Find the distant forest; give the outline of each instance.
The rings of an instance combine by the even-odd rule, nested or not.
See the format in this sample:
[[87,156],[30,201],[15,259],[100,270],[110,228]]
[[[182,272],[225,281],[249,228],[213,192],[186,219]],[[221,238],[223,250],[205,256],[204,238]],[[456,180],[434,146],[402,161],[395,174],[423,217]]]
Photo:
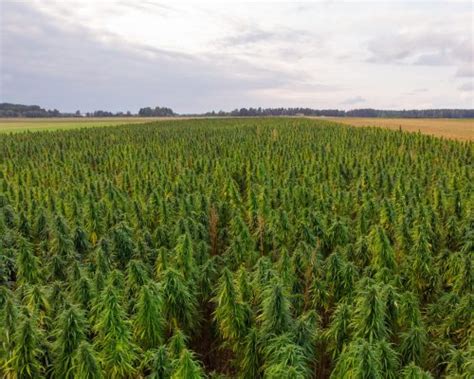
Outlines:
[[92,112],[81,113],[78,109],[75,113],[69,113],[61,112],[56,109],[52,110],[47,110],[37,105],[28,105],[5,103],[0,103],[0,118],[13,118],[18,117],[35,118],[58,117],[135,117],[133,116],[148,117],[177,116],[172,109],[165,107],[158,107],[152,108],[148,107],[139,109],[138,114],[133,114],[129,111],[125,112],[114,112],[99,110]]
[[321,109],[321,110],[309,108],[242,108],[227,112],[222,111],[216,112],[212,111],[204,114],[204,116],[299,116],[314,116],[337,117],[366,117],[381,118],[385,117],[398,118],[474,118],[474,109],[437,109],[415,110],[393,110],[363,109],[356,109],[347,111],[334,109]]
[[231,111],[214,111],[201,114],[179,114],[174,112],[171,108],[165,107],[158,107],[153,108],[149,107],[141,108],[136,114],[129,111],[125,112],[112,112],[100,110],[92,112],[81,113],[79,110],[73,113],[64,113],[57,110],[47,110],[37,105],[28,105],[5,103],[0,103],[0,118],[12,118],[19,117],[34,118],[57,117],[160,117],[187,116],[234,116],[243,117],[266,116],[311,116],[334,117],[366,117],[381,118],[385,117],[396,118],[474,118],[474,109],[443,109],[403,110],[356,109],[347,111],[335,109],[289,108],[245,108],[235,109]]

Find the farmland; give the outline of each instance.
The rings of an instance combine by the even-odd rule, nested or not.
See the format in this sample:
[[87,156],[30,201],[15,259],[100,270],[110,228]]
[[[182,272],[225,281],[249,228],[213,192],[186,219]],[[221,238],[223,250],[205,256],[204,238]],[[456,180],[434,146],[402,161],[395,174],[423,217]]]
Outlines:
[[29,131],[31,132],[40,131],[68,130],[82,128],[96,127],[113,126],[129,124],[134,124],[150,122],[157,119],[152,118],[136,117],[114,117],[110,118],[12,118],[0,119],[0,133],[15,133]]
[[376,128],[351,128],[326,121],[298,118],[197,119],[116,126],[41,133],[0,134],[0,376],[8,378],[342,378],[472,378],[474,367],[473,325],[474,305],[474,143]]
[[401,118],[374,118],[338,117],[329,119],[336,122],[358,127],[370,126],[375,127],[381,127],[393,130],[401,129],[410,132],[419,132],[425,134],[437,136],[452,139],[474,141],[474,119],[453,119]]
[[109,117],[111,118],[102,117],[100,118],[12,118],[0,119],[0,133],[17,133],[29,131],[32,132],[42,131],[65,130],[98,127],[123,125],[138,124],[154,121],[154,118],[136,117]]
[[[327,120],[356,127],[380,127],[395,130],[401,129],[410,132],[419,132],[425,134],[452,139],[467,141],[474,141],[474,119],[431,119],[427,118],[415,119],[400,118],[396,119],[384,118],[367,118],[339,117],[337,118],[326,118]],[[148,117],[114,117],[110,118],[40,118],[36,119],[28,118],[20,118],[0,119],[0,133],[15,133],[29,131],[42,131],[65,130],[92,127],[114,126],[121,125],[145,123],[156,121],[164,121],[184,119],[189,119],[190,117],[169,118],[169,117],[154,118]]]

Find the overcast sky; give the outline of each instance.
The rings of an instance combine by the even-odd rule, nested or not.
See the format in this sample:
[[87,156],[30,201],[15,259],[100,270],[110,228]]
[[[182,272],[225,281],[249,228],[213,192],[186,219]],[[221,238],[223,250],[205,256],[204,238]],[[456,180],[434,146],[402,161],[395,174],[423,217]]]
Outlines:
[[416,108],[474,108],[474,70],[473,3],[456,1],[382,2],[323,1],[308,3],[195,3],[124,0],[108,1],[62,1],[34,0],[19,2],[0,0],[0,35],[1,39],[0,72],[0,102],[35,104],[64,111],[118,110],[135,112],[142,106],[168,106],[181,113],[258,106],[266,107],[295,106],[348,109],[367,107],[391,109]]

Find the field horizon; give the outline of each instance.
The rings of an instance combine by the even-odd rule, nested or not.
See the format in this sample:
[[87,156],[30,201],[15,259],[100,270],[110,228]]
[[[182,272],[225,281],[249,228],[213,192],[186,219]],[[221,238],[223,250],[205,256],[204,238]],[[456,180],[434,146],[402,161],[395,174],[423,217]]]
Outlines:
[[[271,118],[298,118],[320,120],[324,120],[354,127],[376,127],[394,130],[400,129],[406,132],[417,132],[438,137],[463,141],[474,141],[474,119],[406,118],[383,118],[351,117],[325,117],[303,116],[263,116],[259,117],[249,117],[266,119]],[[248,117],[224,116],[176,116],[174,117],[124,117],[54,118],[8,118],[0,119],[0,133],[11,133],[43,131],[68,130],[81,128],[108,127],[120,125],[150,123],[162,121],[174,121],[196,119],[244,119]]]

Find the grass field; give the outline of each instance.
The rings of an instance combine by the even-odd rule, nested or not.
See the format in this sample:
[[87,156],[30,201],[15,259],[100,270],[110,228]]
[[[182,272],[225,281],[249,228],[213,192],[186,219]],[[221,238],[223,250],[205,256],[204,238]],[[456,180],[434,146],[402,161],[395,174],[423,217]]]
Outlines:
[[329,118],[331,120],[357,127],[370,126],[382,127],[390,129],[397,129],[401,128],[406,131],[413,132],[420,132],[424,134],[428,134],[452,139],[463,140],[474,140],[474,119],[423,119],[371,118]]
[[[329,120],[357,127],[370,126],[382,127],[390,129],[397,129],[401,128],[406,131],[413,132],[418,132],[452,139],[463,140],[474,140],[474,119],[397,119],[365,118],[327,118]],[[0,133],[49,130],[72,129],[87,127],[113,126],[118,125],[144,123],[159,120],[177,119],[175,118],[151,118],[135,117],[133,118],[86,118],[88,119],[66,118],[28,119],[21,118],[17,119],[0,119]]]
[[32,119],[18,118],[0,119],[0,133],[32,131],[50,130],[73,129],[88,127],[115,126],[116,125],[133,124],[149,122],[157,120],[156,118],[131,117],[115,118],[86,118],[82,119],[78,118],[44,118]]

